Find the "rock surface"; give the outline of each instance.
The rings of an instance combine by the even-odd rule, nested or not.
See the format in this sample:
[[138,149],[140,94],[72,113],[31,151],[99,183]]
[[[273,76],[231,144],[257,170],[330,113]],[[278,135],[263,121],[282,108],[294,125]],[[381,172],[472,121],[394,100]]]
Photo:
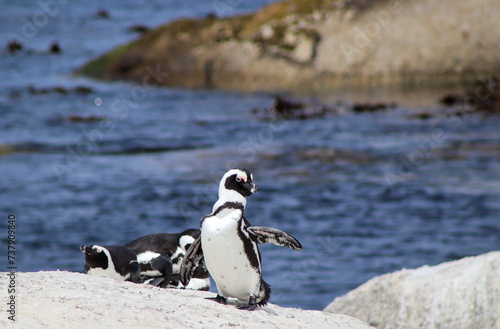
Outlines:
[[343,296],[337,298],[324,309],[328,312],[348,314],[364,321],[378,328],[404,329],[433,328],[448,329],[465,328],[500,329],[500,252],[492,252],[480,256],[467,258],[430,267],[426,266],[413,270],[404,270],[374,278],[356,289]]
[[[4,311],[0,320],[0,327],[31,329],[50,328],[170,328],[257,328],[320,328],[365,329],[371,328],[362,322],[349,316],[297,309],[284,308],[271,304],[262,309],[251,312],[235,309],[236,300],[224,306],[203,298],[214,297],[215,293],[160,288],[69,272],[50,272],[37,272],[17,273],[16,324],[9,321]],[[6,292],[7,273],[3,271],[0,275],[1,290]],[[3,297],[4,306],[8,297]]]
[[102,79],[119,79],[134,80],[146,86],[153,84],[192,87],[211,87],[249,91],[255,90],[318,89],[345,86],[411,84],[443,84],[453,82],[467,82],[500,72],[500,19],[500,2],[496,0],[313,0],[290,0],[267,5],[256,13],[222,19],[212,15],[200,20],[182,19],[148,32],[136,41],[118,48],[88,63],[77,72]]

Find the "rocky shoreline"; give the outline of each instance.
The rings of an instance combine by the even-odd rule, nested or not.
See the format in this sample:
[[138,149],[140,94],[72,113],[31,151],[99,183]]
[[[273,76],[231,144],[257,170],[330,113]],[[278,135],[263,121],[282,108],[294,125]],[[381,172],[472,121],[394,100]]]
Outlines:
[[130,80],[142,83],[144,87],[152,84],[193,88],[217,88],[247,91],[309,90],[350,86],[408,85],[465,83],[500,72],[500,28],[496,13],[500,14],[500,3],[494,0],[445,0],[441,1],[423,0],[412,1],[392,0],[363,1],[317,0],[309,1],[290,0],[267,5],[256,13],[225,18],[210,15],[203,19],[182,19],[146,32],[137,40],[117,48],[85,64],[77,73],[97,78],[113,80]]
[[[211,292],[167,289],[64,271],[19,272],[15,276],[15,325],[24,328],[224,328],[232,327],[251,328],[328,328],[355,329],[380,328],[410,329],[421,328],[440,328],[444,329],[467,328],[500,329],[500,251],[432,266],[425,266],[412,270],[403,270],[376,277],[343,296],[336,298],[323,312],[279,307],[273,304],[252,312],[238,310],[235,306],[240,302],[231,299],[227,306],[204,299],[215,295]],[[0,272],[0,281],[3,285],[10,279],[7,272]],[[0,325],[12,324],[6,312],[0,320]],[[7,304],[8,296],[4,300]]]
[[[297,309],[285,308],[272,304],[253,312],[238,310],[235,306],[237,301],[230,301],[226,306],[204,299],[208,297],[214,297],[214,293],[209,292],[174,289],[163,289],[151,286],[63,271],[49,271],[47,272],[35,272],[17,273],[17,305],[15,322],[8,320],[6,313],[0,320],[0,326],[8,325],[14,328],[125,328],[167,328],[171,329],[198,328],[270,328],[288,328],[292,329],[313,328],[366,329],[371,328],[361,321],[345,315]],[[1,283],[7,282],[6,273],[2,271],[0,278]]]

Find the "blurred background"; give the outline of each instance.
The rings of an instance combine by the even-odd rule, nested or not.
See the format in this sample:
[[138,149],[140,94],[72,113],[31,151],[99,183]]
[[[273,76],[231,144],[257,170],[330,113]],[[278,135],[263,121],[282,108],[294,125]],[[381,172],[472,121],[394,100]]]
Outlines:
[[[217,198],[218,182],[225,171],[234,166],[251,169],[260,192],[250,197],[245,217],[254,225],[277,227],[295,236],[305,248],[298,252],[270,245],[261,246],[264,279],[273,287],[271,301],[277,305],[321,310],[334,299],[375,276],[405,268],[431,265],[500,249],[500,118],[496,112],[496,80],[489,76],[478,76],[475,83],[463,85],[384,86],[329,88],[325,90],[233,91],[212,88],[140,87],[134,82],[96,80],[72,74],[88,61],[140,36],[143,31],[182,17],[203,18],[211,14],[225,17],[253,12],[273,1],[128,0],[45,2],[0,0],[0,216],[2,245],[7,249],[7,215],[16,215],[16,260],[19,271],[57,270],[83,271],[84,258],[79,249],[80,244],[122,245],[142,235],[199,228],[199,219],[210,211]],[[464,95],[472,95],[471,102],[463,102]]]

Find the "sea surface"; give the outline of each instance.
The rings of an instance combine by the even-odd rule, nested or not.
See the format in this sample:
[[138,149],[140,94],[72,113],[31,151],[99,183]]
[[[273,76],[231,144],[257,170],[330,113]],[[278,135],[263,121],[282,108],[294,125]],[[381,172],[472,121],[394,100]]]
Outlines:
[[[316,94],[290,94],[296,100],[338,108],[337,114],[327,113],[323,118],[263,120],[250,109],[270,107],[274,94],[164,88],[141,89],[132,83],[96,81],[72,75],[73,71],[90,59],[139,36],[128,29],[138,24],[154,27],[180,17],[202,17],[214,12],[223,16],[255,10],[270,1],[119,0],[101,1],[49,1],[45,12],[38,1],[0,1],[0,228],[2,271],[7,271],[7,217],[16,215],[16,266],[19,271],[62,270],[83,272],[84,258],[78,247],[82,244],[124,244],[140,236],[160,232],[176,232],[199,226],[199,219],[210,211],[217,198],[218,180],[229,167],[240,166],[252,170],[259,192],[249,198],[245,217],[254,225],[275,227],[288,232],[304,244],[301,252],[270,245],[261,246],[264,279],[272,286],[272,302],[284,306],[321,310],[336,297],[344,294],[375,276],[406,268],[416,268],[500,249],[500,118],[471,111],[463,116],[444,116],[437,92],[419,92],[409,89],[328,91]],[[350,110],[354,101],[378,99],[398,103],[392,110],[357,114]],[[10,55],[5,46],[13,37],[22,42],[24,50]],[[412,116],[423,111],[437,114],[426,121]],[[61,54],[50,54],[47,50],[54,41],[60,45]],[[95,13],[102,9],[110,13],[108,18],[98,18]],[[96,121],[77,120],[93,116]],[[121,102],[120,111],[111,104]],[[75,90],[80,85],[91,90]]]

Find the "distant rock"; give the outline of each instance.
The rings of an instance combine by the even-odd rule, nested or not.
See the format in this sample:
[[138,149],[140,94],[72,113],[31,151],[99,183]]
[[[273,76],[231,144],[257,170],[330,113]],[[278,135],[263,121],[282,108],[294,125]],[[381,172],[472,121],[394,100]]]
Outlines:
[[71,114],[73,115],[68,115],[65,119],[70,122],[76,122],[80,123],[84,122],[89,123],[93,122],[104,121],[108,119],[104,116],[100,115],[88,114],[81,115],[77,114]]
[[[321,105],[309,104],[302,102],[296,102],[285,98],[281,96],[275,96],[271,105],[266,108],[252,108],[251,111],[259,120],[267,121],[284,120],[291,120],[296,119],[303,120],[323,117],[327,110],[325,106]],[[328,109],[331,113],[335,111],[331,109]]]
[[494,329],[500,328],[500,252],[491,252],[480,256],[467,258],[430,267],[426,266],[413,270],[402,270],[397,272],[376,277],[343,296],[337,298],[325,308],[326,312],[347,314],[360,319],[380,329],[406,329],[433,328],[446,329],[469,328]]
[[[208,297],[214,297],[215,293],[174,289],[163,289],[155,287],[76,273],[58,271],[54,272],[16,273],[17,283],[16,289],[18,306],[15,326],[21,328],[107,328],[114,329],[143,328],[164,328],[175,329],[180,328],[232,328],[253,329],[284,328],[295,329],[308,328],[370,329],[368,325],[349,316],[281,307],[271,304],[262,309],[250,312],[240,310],[235,307],[236,301],[230,300],[227,306],[204,299]],[[7,282],[7,272],[0,272],[0,281]],[[0,320],[3,324],[7,321],[4,313],[5,318]]]
[[[74,87],[73,89],[69,89],[65,87],[61,86],[47,87],[36,87],[32,85],[28,85],[26,89],[27,93],[31,95],[46,95],[51,94],[68,95],[72,92],[77,94],[84,95],[94,92],[94,90],[90,87],[82,85]],[[20,97],[22,94],[21,90],[14,90],[12,97]]]
[[473,86],[462,95],[454,94],[448,94],[442,97],[439,102],[443,105],[450,107],[462,107],[462,112],[467,112],[478,111],[491,114],[500,114],[500,82],[494,75],[485,79],[480,79],[476,80]]
[[459,104],[463,101],[463,96],[456,94],[445,94],[439,101],[439,103],[445,106],[453,106]]
[[396,106],[396,104],[379,102],[380,103],[355,103],[352,108],[353,112],[356,113],[367,113],[383,111],[397,107]]
[[63,95],[68,95],[69,93],[68,89],[64,87],[60,86],[51,87],[47,88],[47,87],[38,88],[34,86],[30,85],[27,89],[28,89],[28,93],[32,95],[43,95],[53,93]]
[[61,53],[61,48],[59,44],[57,42],[53,42],[49,47],[48,52],[53,54],[57,54]]
[[382,112],[387,110],[396,108],[397,103],[375,102],[356,102],[352,104],[348,104],[337,101],[336,105],[327,105],[304,101],[294,101],[279,95],[274,97],[272,104],[264,108],[254,108],[250,109],[251,113],[255,115],[257,119],[265,121],[290,120],[303,120],[321,118],[327,114],[336,115],[347,113],[348,109],[357,114],[367,113]]
[[427,120],[432,119],[436,117],[436,114],[431,112],[426,111],[420,112],[406,116],[410,119],[412,119]]
[[150,29],[150,28],[144,25],[138,24],[139,25],[134,25],[129,28],[128,30],[131,32],[136,33],[143,34],[149,31]]
[[108,19],[110,16],[109,12],[107,10],[103,9],[99,9],[97,12],[96,10],[95,17],[103,19]]
[[42,152],[48,149],[42,144],[34,143],[26,142],[28,143],[10,144],[0,144],[0,156],[4,155],[8,155],[17,153],[32,152]]
[[7,45],[7,50],[10,54],[14,54],[22,50],[23,48],[23,47],[22,43],[16,40],[11,40],[13,41],[9,41]]
[[16,153],[17,150],[13,147],[10,145],[0,145],[0,156],[9,154]]
[[94,90],[90,87],[82,85],[78,86],[76,86],[73,90],[77,93],[84,94],[88,94],[94,92]]
[[119,47],[85,64],[77,73],[104,79],[133,80],[150,85],[217,88],[250,91],[260,90],[275,91],[296,89],[309,90],[348,86],[361,86],[437,84],[472,82],[481,76],[487,76],[500,72],[500,19],[500,2],[496,0],[417,0],[409,1],[387,0],[355,0],[345,1],[323,0],[288,0],[269,4],[255,13],[225,18],[212,15],[199,19],[180,19],[150,31],[131,43]]

